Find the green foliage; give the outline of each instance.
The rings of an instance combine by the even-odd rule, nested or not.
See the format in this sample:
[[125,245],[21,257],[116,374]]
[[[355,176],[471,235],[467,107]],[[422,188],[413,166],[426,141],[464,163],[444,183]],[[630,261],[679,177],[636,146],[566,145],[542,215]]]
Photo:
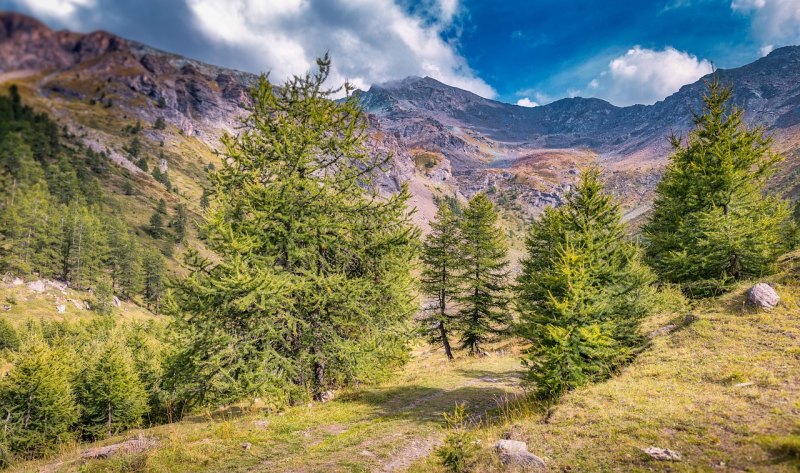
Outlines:
[[436,450],[436,454],[441,464],[449,471],[456,473],[470,471],[470,466],[476,455],[478,449],[474,437],[469,430],[469,418],[466,412],[465,404],[457,402],[452,413],[445,412],[442,414],[448,431],[445,437],[443,445]]
[[517,332],[532,343],[525,361],[529,369],[528,377],[535,385],[539,397],[550,400],[558,398],[563,392],[584,384],[606,378],[616,367],[630,359],[643,340],[638,330],[640,321],[653,307],[652,274],[640,261],[640,250],[625,235],[618,204],[602,189],[597,168],[582,173],[580,182],[567,196],[564,205],[556,209],[548,208],[540,219],[534,223],[526,242],[527,256],[522,262],[522,271],[517,280],[515,305],[520,317]]
[[708,92],[704,97],[705,109],[695,119],[695,128],[684,142],[676,137],[672,139],[674,151],[664,176],[657,188],[651,219],[643,229],[647,243],[646,252],[648,261],[664,281],[681,284],[686,293],[693,296],[706,296],[724,291],[733,281],[766,274],[774,270],[776,259],[785,249],[782,230],[788,215],[786,203],[776,197],[765,195],[766,180],[773,174],[779,157],[770,150],[771,139],[764,138],[762,129],[747,129],[743,122],[743,110],[727,106],[732,92],[715,78],[708,86]]
[[162,117],[158,117],[155,122],[153,126],[154,130],[162,130],[166,129],[166,123]]
[[134,136],[129,144],[126,149],[130,159],[135,160],[143,156],[141,155],[142,151],[142,144],[138,137],[139,136]]
[[481,345],[506,332],[511,321],[511,316],[507,309],[508,302],[507,285],[508,274],[507,245],[502,231],[497,224],[497,215],[491,202],[485,194],[478,194],[470,200],[460,225],[462,240],[457,256],[460,262],[459,272],[457,281],[459,293],[456,299],[460,310],[457,315],[462,348],[468,348],[474,356],[482,353]]
[[113,312],[114,306],[114,296],[112,284],[106,277],[100,277],[93,287],[93,296],[92,309],[98,313],[104,315],[109,315]]
[[141,156],[140,158],[135,161],[135,165],[143,171],[148,173],[149,168],[148,161],[146,157],[145,156]]
[[0,318],[0,351],[5,350],[18,350],[20,342],[16,329],[4,318]]
[[371,155],[365,145],[367,118],[347,85],[347,99],[331,101],[334,91],[322,87],[330,71],[330,61],[322,59],[317,73],[296,77],[276,88],[263,75],[253,90],[253,112],[245,118],[239,135],[224,137],[225,153],[222,170],[211,173],[214,203],[203,231],[207,246],[219,256],[213,262],[194,254],[188,259],[189,277],[175,283],[171,310],[181,321],[180,328],[188,341],[175,382],[187,402],[223,402],[266,393],[283,402],[308,393],[319,398],[327,389],[371,378],[406,359],[404,332],[414,309],[410,270],[416,245],[416,232],[410,224],[407,189],[385,199],[373,183],[373,174],[382,171],[388,157]]
[[164,259],[160,252],[153,248],[147,248],[143,250],[142,264],[143,284],[143,293],[148,309],[152,310],[156,313],[160,313],[161,300],[164,294],[165,279],[166,269]]
[[431,231],[425,240],[422,248],[421,261],[423,265],[421,276],[421,289],[422,293],[433,298],[433,304],[426,307],[421,321],[424,334],[432,344],[442,344],[448,359],[453,360],[452,350],[449,339],[449,330],[456,317],[450,305],[459,292],[457,271],[460,266],[459,250],[462,241],[459,226],[459,221],[447,203],[440,202],[435,219],[431,223]]
[[162,213],[157,210],[150,217],[147,229],[148,232],[152,237],[157,239],[162,237],[164,234],[164,218]]
[[25,342],[15,358],[11,371],[0,380],[0,405],[3,412],[0,418],[0,451],[4,448],[10,452],[17,452],[26,457],[33,457],[54,449],[58,444],[72,439],[73,435],[71,430],[78,419],[78,413],[67,369],[62,360],[45,342],[37,338],[32,338]]
[[188,218],[186,206],[180,203],[175,209],[175,214],[169,225],[172,229],[175,237],[175,241],[179,243],[185,241],[188,224]]
[[81,406],[81,421],[85,431],[95,437],[110,435],[141,424],[142,416],[147,412],[147,395],[135,367],[133,359],[128,348],[117,340],[112,333],[111,339],[98,349],[94,361],[80,377],[78,398]]

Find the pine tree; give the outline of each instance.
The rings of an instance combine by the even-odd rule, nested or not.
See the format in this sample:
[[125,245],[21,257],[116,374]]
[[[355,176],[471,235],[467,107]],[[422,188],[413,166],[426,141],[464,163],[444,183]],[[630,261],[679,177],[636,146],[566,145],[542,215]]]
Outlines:
[[11,450],[29,458],[54,449],[58,443],[72,439],[71,429],[78,419],[78,412],[67,370],[58,357],[43,341],[34,338],[26,341],[16,357],[9,373],[0,380],[0,438]]
[[0,353],[3,350],[16,350],[19,348],[20,340],[17,331],[11,323],[4,318],[0,318]]
[[175,209],[175,214],[170,223],[170,225],[175,235],[175,241],[178,243],[185,241],[188,223],[188,217],[185,204],[179,204]]
[[112,286],[116,292],[125,298],[129,298],[141,291],[142,287],[142,273],[141,248],[136,238],[130,231],[126,223],[120,217],[110,217],[106,225],[109,244],[108,264],[110,271]]
[[159,313],[161,304],[161,299],[164,293],[165,271],[166,271],[163,257],[159,251],[151,248],[143,249],[142,261],[143,281],[143,293],[148,309],[152,309],[155,313]]
[[212,174],[214,204],[203,232],[207,245],[220,256],[217,263],[194,257],[190,276],[176,285],[173,308],[183,320],[192,341],[185,355],[184,391],[191,401],[203,402],[237,399],[249,395],[271,394],[283,400],[306,392],[319,399],[329,388],[368,379],[406,359],[404,329],[413,310],[410,267],[417,242],[406,206],[408,190],[382,198],[372,176],[384,168],[388,156],[372,155],[366,145],[367,118],[348,85],[345,100],[333,100],[334,92],[323,87],[331,68],[327,58],[319,60],[319,72],[293,78],[277,88],[263,75],[252,91],[253,106],[238,137],[225,136],[223,168]]
[[423,325],[423,329],[432,344],[441,344],[448,359],[453,360],[452,350],[449,339],[450,329],[455,317],[451,307],[454,297],[458,294],[457,277],[457,272],[460,262],[458,253],[461,242],[459,227],[459,221],[447,203],[440,203],[434,220],[431,224],[431,231],[425,240],[422,251],[421,259],[423,266],[421,277],[421,289],[423,293],[434,298],[432,305],[426,307],[425,316],[421,321]]
[[787,206],[781,199],[765,195],[765,182],[774,173],[779,157],[770,150],[771,139],[763,137],[763,129],[747,129],[743,123],[743,110],[728,106],[733,90],[721,85],[716,77],[708,84],[703,113],[695,116],[695,126],[685,142],[676,137],[671,138],[674,152],[663,178],[657,188],[651,218],[644,228],[648,261],[663,280],[681,284],[688,295],[703,296],[723,291],[730,282],[744,278],[757,277],[772,271],[777,257],[785,248],[781,241],[781,229],[788,216]]
[[204,188],[200,198],[199,204],[200,204],[201,209],[206,210],[209,206],[209,199],[208,190]]
[[147,229],[149,234],[154,238],[161,238],[164,233],[164,220],[163,213],[156,210],[151,216],[149,220],[149,224]]
[[81,408],[81,423],[86,431],[96,437],[113,434],[129,428],[138,426],[147,410],[147,395],[137,373],[129,350],[113,334],[101,349],[93,363],[81,376],[79,391],[79,400]]
[[527,353],[528,378],[533,381],[541,398],[551,400],[572,388],[606,377],[618,366],[629,359],[643,341],[638,329],[640,321],[652,307],[652,274],[640,261],[640,249],[626,237],[618,204],[602,189],[597,168],[582,173],[579,184],[566,196],[565,203],[557,209],[548,208],[532,227],[526,242],[527,256],[522,262],[522,270],[517,279],[515,305],[520,317],[517,332],[532,343]]
[[506,242],[502,231],[497,224],[497,215],[492,203],[485,194],[478,194],[469,201],[461,223],[462,242],[457,255],[460,261],[459,276],[457,282],[460,292],[457,299],[460,309],[457,315],[462,348],[469,348],[471,355],[482,355],[481,345],[495,337],[505,333],[511,320],[507,307],[508,302],[507,287],[508,272],[507,249]]

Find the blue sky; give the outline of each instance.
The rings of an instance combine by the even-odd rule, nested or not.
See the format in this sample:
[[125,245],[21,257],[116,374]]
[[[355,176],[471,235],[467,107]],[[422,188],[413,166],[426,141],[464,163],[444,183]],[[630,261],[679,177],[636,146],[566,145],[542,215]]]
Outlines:
[[487,97],[531,107],[569,96],[600,97],[618,105],[656,102],[710,71],[712,66],[728,68],[752,62],[776,47],[800,43],[800,0],[533,0],[529,1],[429,0],[0,0],[0,8],[33,14],[54,27],[85,31],[103,29],[156,47],[220,65],[256,72],[270,70],[275,79],[310,69],[315,56],[330,50],[334,60],[334,81],[349,80],[359,87],[412,75],[427,75]]

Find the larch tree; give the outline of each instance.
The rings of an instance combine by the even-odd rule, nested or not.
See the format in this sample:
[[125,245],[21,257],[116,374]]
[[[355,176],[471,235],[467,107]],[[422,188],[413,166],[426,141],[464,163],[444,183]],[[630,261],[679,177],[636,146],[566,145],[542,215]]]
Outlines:
[[422,267],[421,280],[421,289],[424,294],[432,298],[432,303],[426,307],[421,321],[423,330],[430,342],[442,346],[448,359],[453,360],[452,350],[449,338],[456,313],[453,306],[454,299],[458,294],[458,285],[459,251],[461,243],[459,220],[447,202],[440,202],[434,221],[430,224],[431,230],[424,242],[421,257]]
[[641,262],[640,250],[625,234],[619,206],[602,188],[597,168],[583,172],[578,184],[566,197],[565,203],[556,209],[548,208],[532,226],[526,242],[527,255],[522,262],[522,270],[517,279],[515,305],[520,318],[516,332],[531,343],[525,361],[529,369],[528,378],[534,383],[538,396],[551,401],[568,390],[589,382],[602,379],[631,357],[642,342],[639,326],[641,319],[652,309],[654,276]]
[[294,77],[277,87],[263,75],[252,90],[252,106],[238,136],[224,136],[223,168],[209,174],[213,185],[204,233],[207,246],[219,256],[217,262],[190,256],[190,275],[175,284],[173,310],[181,317],[188,343],[182,389],[187,402],[212,402],[265,394],[286,402],[303,397],[305,392],[320,400],[328,389],[372,378],[407,359],[405,339],[414,305],[411,270],[417,246],[417,230],[411,225],[407,189],[390,196],[381,196],[373,177],[391,157],[372,153],[367,146],[367,118],[348,84],[344,84],[345,100],[333,100],[337,91],[325,87],[331,66],[327,57],[318,61],[319,71]]
[[762,128],[748,129],[743,122],[743,110],[729,105],[733,89],[723,86],[716,77],[707,83],[708,91],[703,98],[704,110],[694,118],[695,127],[685,140],[672,136],[674,151],[664,176],[658,186],[650,220],[644,227],[647,260],[662,280],[680,284],[689,296],[706,296],[721,292],[732,282],[744,278],[760,276],[773,270],[777,257],[786,247],[781,241],[783,227],[788,217],[788,207],[784,201],[766,194],[766,181],[773,173],[780,158],[770,148],[771,140],[764,137]]
[[485,194],[478,194],[470,200],[464,212],[460,227],[462,237],[457,256],[460,262],[457,283],[459,288],[457,322],[462,348],[469,349],[471,355],[483,354],[482,345],[507,332],[511,319],[508,309],[508,274],[507,245],[505,237],[497,222],[498,217],[493,205]]

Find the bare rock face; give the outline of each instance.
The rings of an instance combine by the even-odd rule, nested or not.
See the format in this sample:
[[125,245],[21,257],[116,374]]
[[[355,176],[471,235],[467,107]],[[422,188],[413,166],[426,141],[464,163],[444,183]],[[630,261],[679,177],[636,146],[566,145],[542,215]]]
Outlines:
[[137,454],[156,446],[157,442],[155,439],[148,437],[138,437],[133,439],[103,447],[94,448],[81,452],[81,459],[104,459],[119,454]]
[[780,298],[776,291],[769,285],[765,283],[758,283],[749,290],[747,294],[748,303],[760,309],[771,310],[779,303]]
[[653,446],[651,446],[643,450],[650,457],[655,460],[662,461],[680,461],[682,458],[680,453],[676,451],[661,448]]
[[495,442],[495,449],[500,457],[501,461],[504,465],[531,468],[546,468],[544,460],[528,451],[527,444],[524,442],[514,440],[502,439]]
[[41,293],[45,291],[46,290],[46,286],[44,281],[42,280],[39,280],[28,283],[28,288],[32,291],[39,293]]

